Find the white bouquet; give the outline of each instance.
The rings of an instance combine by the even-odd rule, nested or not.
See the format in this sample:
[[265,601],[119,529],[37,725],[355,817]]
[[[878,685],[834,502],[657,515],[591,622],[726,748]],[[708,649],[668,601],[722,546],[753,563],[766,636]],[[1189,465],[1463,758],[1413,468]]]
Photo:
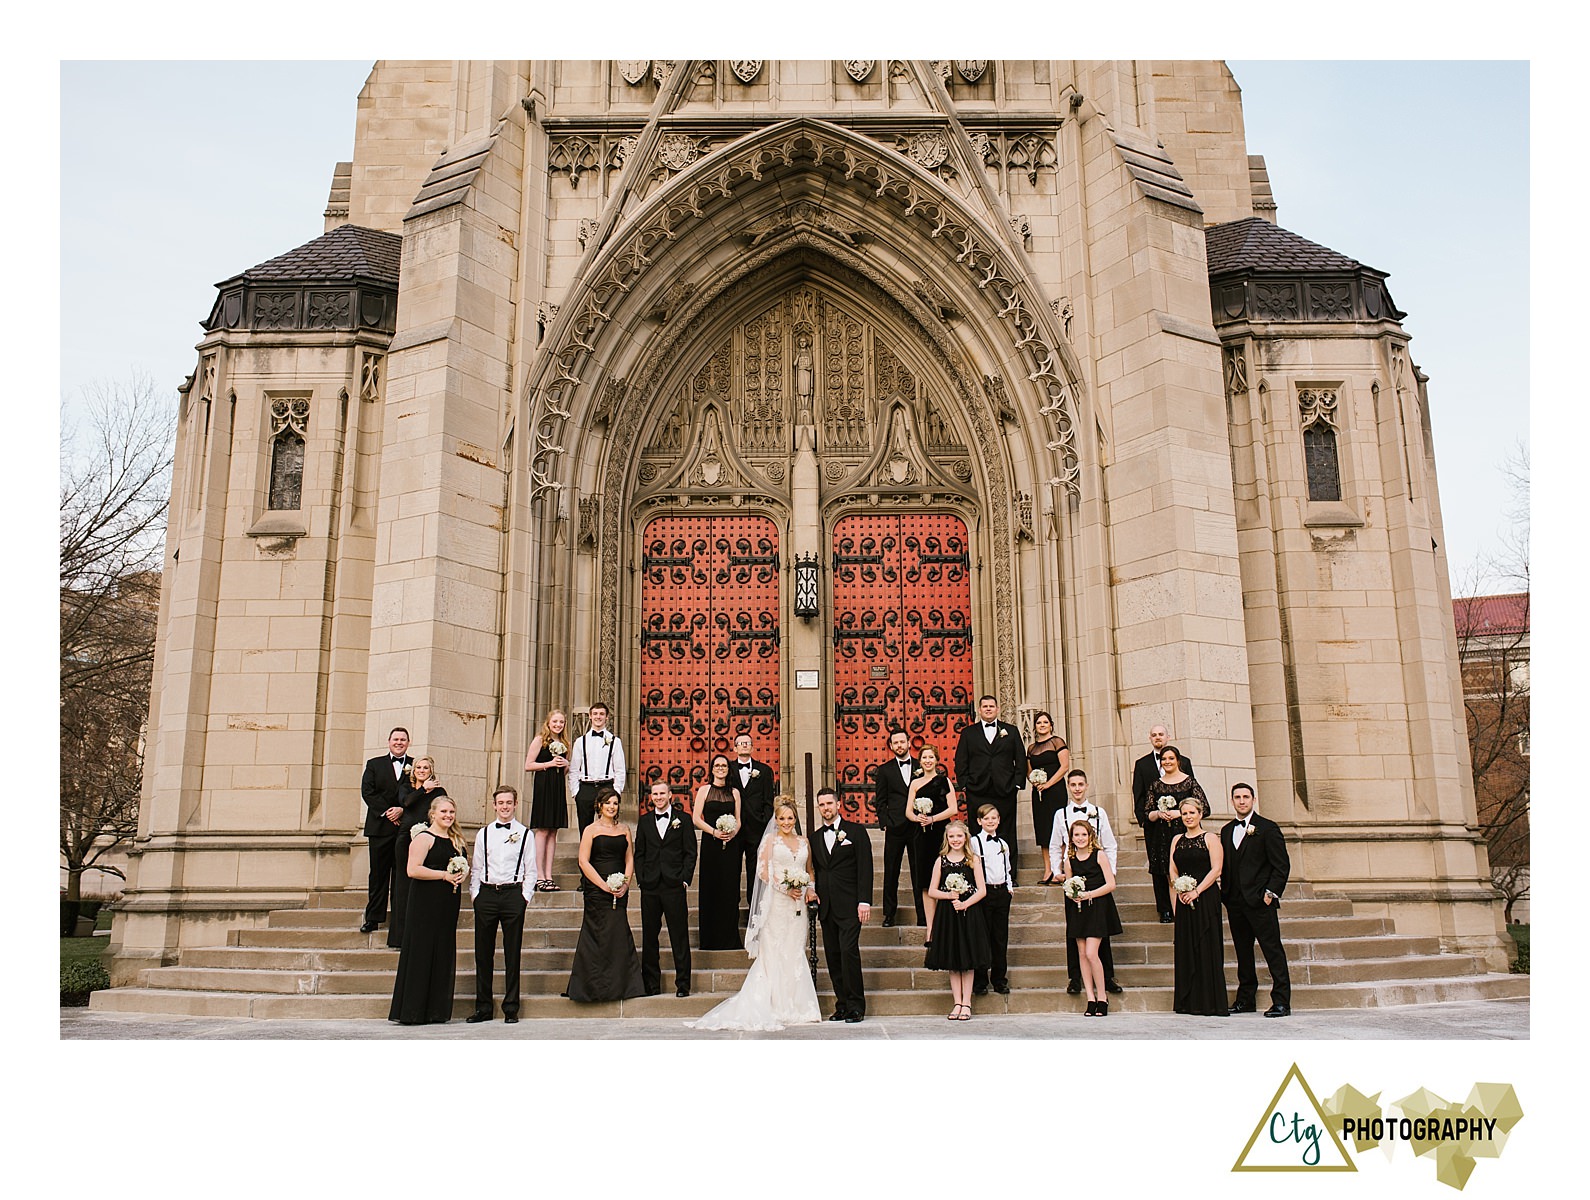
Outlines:
[[[455,855],[449,861],[446,869],[448,874],[457,874],[462,873],[467,876],[470,864],[468,859],[461,855]],[[454,884],[454,890],[457,891],[460,884]]]
[[1048,782],[1049,776],[1045,770],[1038,768],[1030,772],[1029,779],[1032,784],[1040,786]]
[[1173,796],[1167,794],[1160,796],[1157,803],[1157,807],[1160,812],[1168,813],[1177,811],[1179,808],[1179,801]]
[[926,797],[919,797],[913,801],[912,807],[915,813],[922,816],[929,815],[932,811],[933,807],[933,803],[931,799]]
[[1074,875],[1066,880],[1063,886],[1063,891],[1066,897],[1072,900],[1079,901],[1083,892],[1087,890],[1086,880],[1080,876]]
[[779,880],[780,887],[788,892],[803,892],[810,883],[810,877],[807,873],[796,868],[785,867],[780,873]]
[[[1178,894],[1186,894],[1194,892],[1198,885],[1198,880],[1189,875],[1181,874],[1173,882],[1172,887]],[[1195,904],[1195,900],[1190,900],[1189,904]]]
[[554,757],[562,757],[566,756],[568,749],[567,745],[559,740],[552,740],[547,743],[547,748]]
[[[725,813],[715,821],[714,828],[720,833],[732,836],[739,829],[739,823],[732,814]],[[728,840],[721,840],[720,845],[726,849],[728,845]]]
[[943,888],[954,896],[962,896],[974,889],[970,880],[963,874],[959,872],[950,872],[945,875],[942,881]]
[[622,873],[616,872],[606,877],[605,881],[608,887],[615,893],[613,899],[613,907],[616,908],[618,896],[617,891],[624,886],[627,877]]

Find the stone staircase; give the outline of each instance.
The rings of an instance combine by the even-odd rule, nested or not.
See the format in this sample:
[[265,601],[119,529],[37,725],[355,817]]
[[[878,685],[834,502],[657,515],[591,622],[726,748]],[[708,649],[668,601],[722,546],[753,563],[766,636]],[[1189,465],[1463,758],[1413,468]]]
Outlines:
[[[305,907],[271,912],[263,927],[232,930],[226,946],[183,949],[176,965],[143,970],[137,985],[93,993],[92,1011],[276,1019],[385,1019],[399,952],[386,948],[384,928],[372,935],[358,933],[364,900],[363,890],[313,894]],[[1292,886],[1283,910],[1282,927],[1292,976],[1294,1009],[1365,1008],[1456,1000],[1528,997],[1529,976],[1488,973],[1477,956],[1440,953],[1437,938],[1400,935],[1388,919],[1355,916],[1347,899],[1313,895],[1307,885]],[[563,892],[537,894],[527,915],[522,966],[522,1017],[691,1017],[702,1013],[739,988],[750,963],[741,951],[692,951],[692,996],[673,996],[672,955],[663,939],[663,995],[607,1004],[577,1004],[561,997],[571,968],[581,911],[573,834],[565,830],[554,869]],[[1085,999],[1066,994],[1063,899],[1058,888],[1019,886],[1011,911],[1010,994],[979,997],[974,1008],[980,1014],[1081,1011]],[[1122,995],[1110,996],[1111,1012],[1171,1011],[1173,975],[1172,926],[1158,923],[1140,841],[1129,836],[1123,844],[1117,900],[1125,930],[1112,943]],[[923,930],[914,926],[881,927],[881,907],[861,935],[870,1015],[942,1015],[948,1008],[948,978],[923,967]],[[460,921],[454,1017],[472,1012],[475,980],[472,923],[466,898]],[[825,1014],[833,1005],[819,936],[818,986]],[[1235,990],[1235,961],[1228,942],[1226,953],[1228,988]],[[1267,1005],[1268,977],[1260,956],[1259,999]],[[498,949],[495,992],[500,1007],[502,957]],[[630,920],[639,941],[638,902],[631,901]],[[909,891],[902,878],[903,912],[910,912]],[[874,834],[875,859],[881,864],[881,835]]]

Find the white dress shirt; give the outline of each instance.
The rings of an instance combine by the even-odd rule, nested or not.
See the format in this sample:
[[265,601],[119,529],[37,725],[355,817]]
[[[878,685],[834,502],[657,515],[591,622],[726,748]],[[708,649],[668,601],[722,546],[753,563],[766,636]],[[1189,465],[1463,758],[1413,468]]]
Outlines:
[[512,882],[522,874],[522,890],[526,900],[531,900],[537,878],[534,851],[529,830],[516,819],[510,821],[508,829],[499,828],[500,823],[493,821],[478,831],[474,848],[470,881],[471,900],[477,896],[483,884]]
[[1109,861],[1113,872],[1117,864],[1117,840],[1111,828],[1107,813],[1099,806],[1086,800],[1081,807],[1076,806],[1068,796],[1065,804],[1055,815],[1049,851],[1051,863],[1062,863],[1069,841],[1070,824],[1075,820],[1084,819],[1094,826],[1099,844]]
[[[611,778],[614,790],[622,794],[627,775],[625,755],[621,739],[608,728],[599,733],[590,730],[575,740],[570,752],[570,767],[567,773],[567,790],[571,798],[576,795],[581,783]],[[611,735],[611,744],[604,744],[602,738]]]
[[991,837],[981,832],[972,839],[973,847],[982,860],[985,884],[988,889],[1007,885],[1014,891],[1014,885],[1009,867],[1009,849],[1003,838]]

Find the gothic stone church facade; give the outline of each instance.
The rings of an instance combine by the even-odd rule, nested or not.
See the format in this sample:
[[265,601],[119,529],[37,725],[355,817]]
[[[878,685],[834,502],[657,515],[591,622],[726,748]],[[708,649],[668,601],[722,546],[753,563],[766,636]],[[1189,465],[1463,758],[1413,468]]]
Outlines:
[[742,729],[793,791],[831,781],[851,815],[871,820],[866,771],[896,721],[946,754],[983,691],[1030,735],[1033,713],[1049,710],[1118,827],[1130,826],[1130,770],[1154,724],[1168,725],[1221,814],[1232,781],[1256,780],[1261,808],[1288,831],[1297,877],[1502,966],[1499,910],[1476,835],[1427,393],[1382,273],[1279,227],[1262,159],[1247,153],[1239,89],[1224,64],[1169,61],[651,61],[378,62],[359,96],[353,162],[336,165],[323,236],[221,283],[182,399],[141,826],[114,940],[118,979],[364,876],[360,766],[400,723],[475,825],[493,783],[524,785],[524,750],[546,710],[609,702],[639,780],[666,779],[682,797]]

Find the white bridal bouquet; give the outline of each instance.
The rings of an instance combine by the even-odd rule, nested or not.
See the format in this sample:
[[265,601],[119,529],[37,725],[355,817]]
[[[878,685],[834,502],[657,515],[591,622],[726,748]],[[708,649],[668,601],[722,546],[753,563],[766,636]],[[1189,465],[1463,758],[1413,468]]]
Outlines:
[[1071,878],[1067,879],[1063,886],[1063,892],[1068,899],[1079,901],[1083,892],[1087,890],[1087,884],[1084,878],[1073,874]]
[[787,892],[803,892],[810,883],[810,878],[807,873],[798,869],[785,867],[780,873],[779,884]]
[[1030,772],[1029,779],[1032,784],[1040,786],[1048,782],[1049,776],[1045,770],[1038,768]]
[[[447,862],[447,874],[469,873],[469,860],[461,855],[455,855]],[[456,892],[461,884],[454,884],[454,889]]]
[[559,740],[552,740],[547,743],[547,748],[554,757],[563,757],[567,755],[568,748],[565,743]]
[[[1178,876],[1173,882],[1172,886],[1177,893],[1186,894],[1195,891],[1199,882],[1192,876],[1184,874]],[[1195,904],[1195,900],[1189,902]]]
[[1166,795],[1161,795],[1158,800],[1157,805],[1159,811],[1168,813],[1179,810],[1179,803],[1174,796]]
[[923,816],[929,815],[932,812],[933,804],[931,799],[926,797],[919,797],[913,801],[913,811],[917,814]]
[[[714,826],[718,832],[732,836],[739,829],[739,824],[732,814],[725,813],[715,821]],[[719,843],[723,848],[727,849],[728,841],[724,840]]]
[[615,893],[613,897],[613,907],[616,908],[617,901],[618,897],[616,893],[625,884],[626,876],[622,873],[616,872],[606,877],[605,881],[608,887]]
[[946,874],[942,881],[943,888],[955,896],[962,896],[971,891],[973,886],[964,874],[957,872],[951,872]]

